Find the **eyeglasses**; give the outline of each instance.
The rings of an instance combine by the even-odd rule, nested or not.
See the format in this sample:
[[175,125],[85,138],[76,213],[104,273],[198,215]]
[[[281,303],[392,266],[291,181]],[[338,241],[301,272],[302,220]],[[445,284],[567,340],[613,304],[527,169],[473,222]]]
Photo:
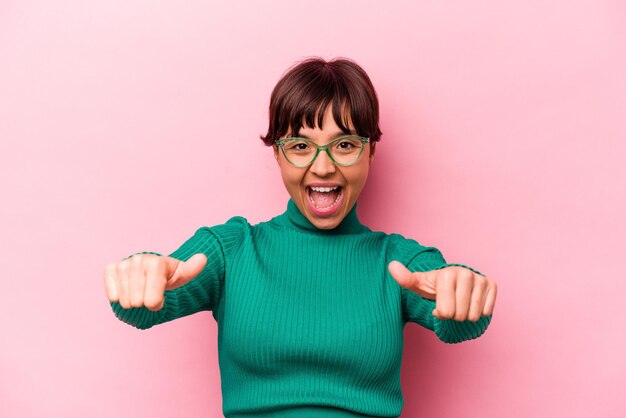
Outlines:
[[322,150],[326,151],[331,160],[336,164],[342,166],[349,166],[357,162],[363,150],[364,144],[369,143],[369,138],[353,135],[348,135],[337,138],[326,145],[319,145],[312,141],[304,138],[287,138],[275,141],[282,151],[287,161],[291,164],[297,167],[306,167],[312,164]]

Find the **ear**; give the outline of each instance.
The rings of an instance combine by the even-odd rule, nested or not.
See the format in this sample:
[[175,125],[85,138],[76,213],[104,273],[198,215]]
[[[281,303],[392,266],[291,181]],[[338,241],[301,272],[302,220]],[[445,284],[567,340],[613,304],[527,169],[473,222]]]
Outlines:
[[279,162],[279,153],[278,146],[275,144],[272,145],[273,149],[274,157],[276,160],[278,164]]
[[369,163],[371,164],[374,158],[376,147],[376,142],[374,141],[370,141],[370,148]]

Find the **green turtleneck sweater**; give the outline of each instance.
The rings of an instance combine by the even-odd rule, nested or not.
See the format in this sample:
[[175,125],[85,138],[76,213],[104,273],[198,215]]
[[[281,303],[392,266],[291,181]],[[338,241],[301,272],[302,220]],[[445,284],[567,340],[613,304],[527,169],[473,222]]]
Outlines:
[[447,264],[438,248],[424,246],[400,235],[373,231],[359,222],[355,205],[338,226],[331,230],[317,229],[299,210],[290,198],[285,213],[252,226],[244,217],[235,216],[223,224],[201,228],[169,256],[184,261],[200,251],[207,256],[207,264],[198,276],[182,287],[165,292],[164,308],[153,312],[144,307],[125,309],[116,302],[110,304],[119,320],[142,329],[209,309],[218,325],[218,350],[224,415],[228,418],[253,417],[399,417],[404,402],[400,382],[404,327],[407,322],[414,322],[433,331],[444,343],[456,343],[483,335],[492,317],[483,315],[477,322],[439,319],[431,315],[436,303],[402,287],[390,276],[387,266],[391,260],[401,261],[410,271],[429,271],[452,265],[466,267],[479,274],[477,270],[462,264]]

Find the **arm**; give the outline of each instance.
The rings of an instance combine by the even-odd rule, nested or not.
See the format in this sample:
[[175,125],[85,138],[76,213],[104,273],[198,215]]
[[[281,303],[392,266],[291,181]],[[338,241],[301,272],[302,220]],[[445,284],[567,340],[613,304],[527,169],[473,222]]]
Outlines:
[[[207,264],[198,276],[183,286],[172,290],[166,290],[164,294],[164,304],[162,309],[158,311],[152,311],[145,307],[124,309],[118,302],[110,302],[111,307],[117,318],[126,323],[140,329],[147,329],[153,326],[195,313],[204,310],[214,310],[221,300],[225,271],[225,263],[224,254],[219,240],[209,227],[200,227],[194,235],[168,256],[185,262],[194,254],[202,252],[207,256]],[[129,258],[137,254],[154,254],[162,257],[160,253],[148,251],[134,253],[124,259]]]
[[[475,322],[469,320],[459,321],[452,319],[440,319],[431,314],[436,305],[434,300],[427,299],[412,291],[401,287],[403,307],[403,313],[407,322],[414,322],[434,331],[440,340],[446,343],[456,343],[477,338],[485,332],[491,320],[492,315],[482,316]],[[477,274],[484,275],[480,272],[466,265],[455,263],[447,263],[439,250],[434,247],[423,247],[422,251],[418,252],[408,263],[407,267],[411,272],[436,270],[451,266],[460,266],[471,270]]]

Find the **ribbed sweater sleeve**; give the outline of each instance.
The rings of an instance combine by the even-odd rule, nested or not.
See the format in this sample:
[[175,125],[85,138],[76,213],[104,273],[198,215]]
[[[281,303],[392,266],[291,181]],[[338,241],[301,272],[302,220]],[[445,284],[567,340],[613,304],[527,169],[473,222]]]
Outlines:
[[[205,253],[208,262],[198,276],[179,288],[165,291],[163,308],[158,311],[151,311],[145,307],[124,309],[118,302],[111,302],[111,306],[116,316],[122,321],[139,329],[147,329],[159,324],[206,310],[214,311],[220,302],[224,285],[226,256],[240,242],[242,235],[242,223],[236,217],[230,219],[227,223],[210,227],[201,227],[177,249],[168,256],[185,262],[196,253]],[[144,251],[130,254],[126,259],[138,254],[152,254],[163,256],[159,252]]]
[[[436,301],[427,299],[408,289],[401,287],[401,293],[404,311],[407,321],[416,323],[434,331],[438,338],[445,343],[453,344],[477,338],[485,332],[493,315],[482,316],[475,322],[469,320],[459,321],[452,319],[440,319],[432,315],[432,311],[436,308]],[[422,246],[412,239],[406,239],[401,246],[405,253],[410,247],[414,254],[406,263],[406,267],[411,271],[430,271],[452,266],[466,267],[476,273],[485,276],[481,272],[467,265],[456,263],[447,263],[442,254],[436,247],[426,247]]]

